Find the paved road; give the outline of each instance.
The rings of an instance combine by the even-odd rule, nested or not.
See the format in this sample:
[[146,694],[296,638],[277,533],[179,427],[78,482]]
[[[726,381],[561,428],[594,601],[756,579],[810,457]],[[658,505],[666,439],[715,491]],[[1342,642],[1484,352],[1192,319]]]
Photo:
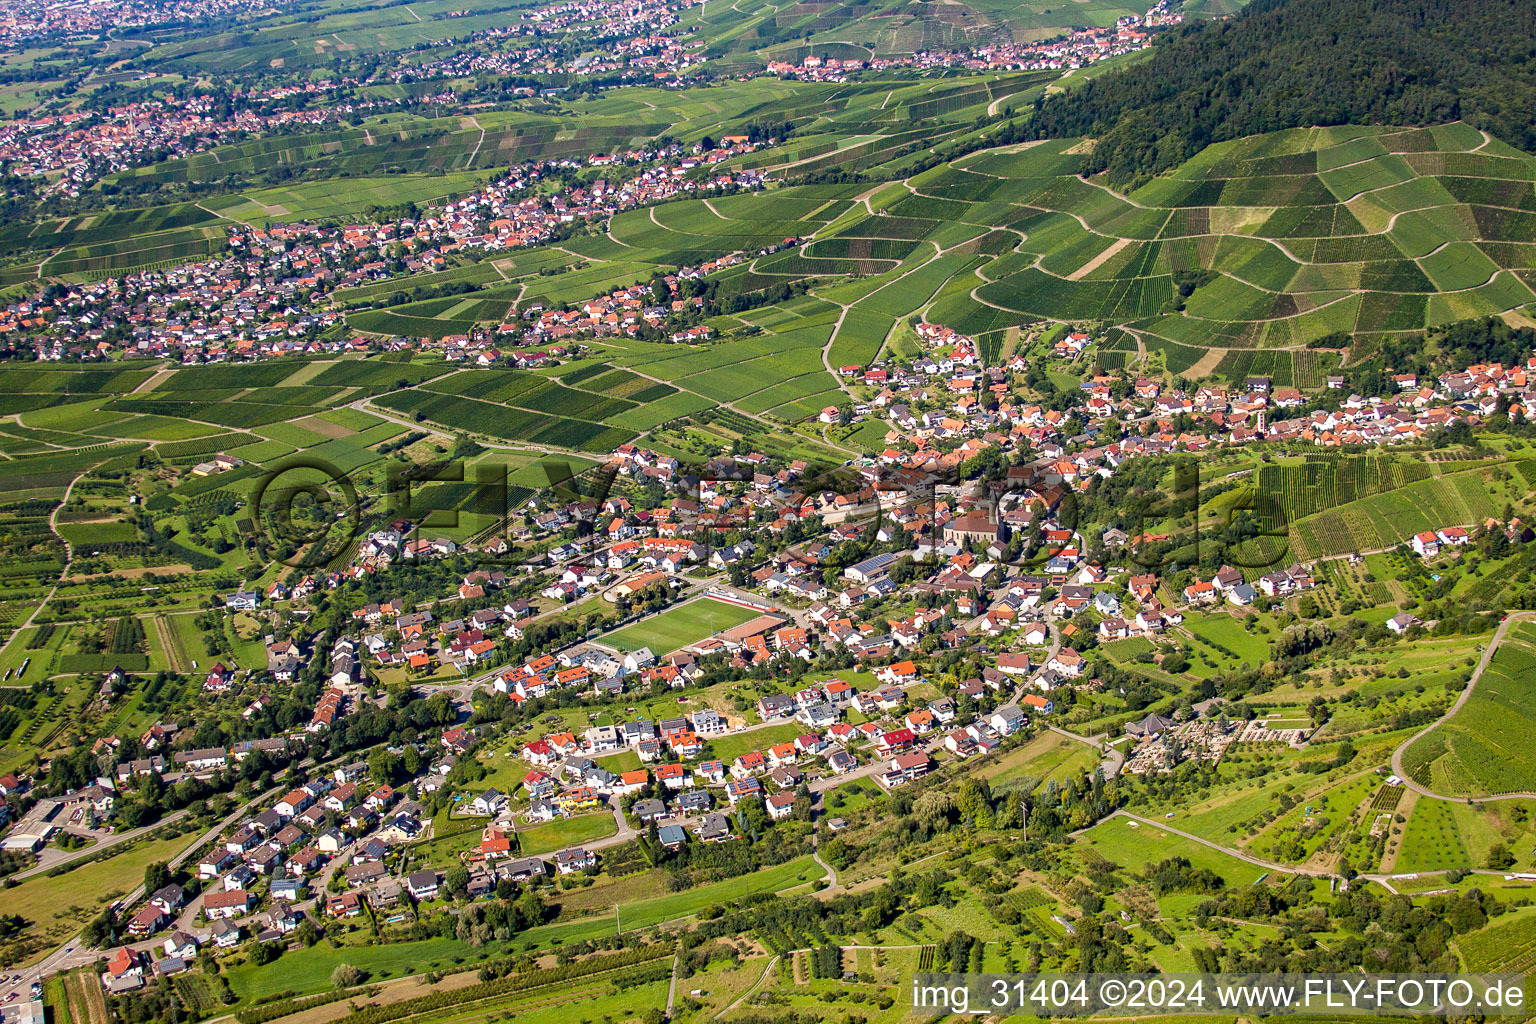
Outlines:
[[666,1015],[667,1019],[671,1019],[674,1007],[677,982],[677,971],[680,954],[675,954],[672,964],[672,968],[669,979],[669,985],[666,1009]]
[[36,866],[13,874],[10,878],[20,881],[98,854],[112,847],[139,837],[187,817],[191,810],[185,808],[168,815],[154,824],[123,832],[108,834],[69,829],[74,835],[86,834],[97,838],[97,842],[83,849],[72,851],[62,851],[50,846],[44,849]]
[[1085,737],[1052,724],[1046,723],[1046,728],[1059,735],[1090,746],[1104,754],[1104,758],[1100,766],[1104,771],[1105,779],[1117,777],[1126,759],[1124,753],[1119,748],[1109,745],[1104,741],[1103,736]]
[[[845,892],[845,887],[840,883],[836,869],[820,857],[819,850],[819,842],[820,834],[819,830],[812,833],[812,860],[827,873],[824,880],[827,884],[815,894],[819,897],[827,897]],[[818,796],[815,806],[818,814],[822,802]]]
[[[0,986],[0,1004],[12,993],[18,993],[18,999],[25,998],[32,983],[54,973],[64,972],[93,963],[106,953],[84,948],[78,932],[37,965],[21,970],[21,980],[13,984]],[[248,813],[252,806],[279,793],[281,788],[275,787],[240,806],[204,833],[167,863],[173,869],[178,867],[237,820]],[[118,907],[128,907],[145,895],[142,883],[117,902]],[[163,936],[157,941],[153,939],[134,948],[146,948],[163,944]]]
[[[1466,799],[1466,795],[1450,796],[1437,793],[1411,779],[1404,769],[1402,763],[1403,754],[1410,745],[1421,737],[1438,728],[1459,711],[1471,696],[1476,686],[1510,627],[1520,621],[1528,621],[1536,612],[1511,612],[1503,620],[1486,646],[1470,680],[1444,715],[1394,749],[1391,759],[1392,772],[1402,780],[1405,787],[1420,795],[1445,799]],[[1513,792],[1476,798],[1480,802],[1496,801],[1536,797],[1536,792]]]
[[[841,885],[836,869],[822,859],[819,854],[820,829],[813,829],[811,840],[813,861],[827,873],[826,878],[827,885],[816,894],[820,897],[831,896],[845,891],[845,887]],[[824,816],[825,811],[823,793],[813,795],[812,812],[813,821]]]

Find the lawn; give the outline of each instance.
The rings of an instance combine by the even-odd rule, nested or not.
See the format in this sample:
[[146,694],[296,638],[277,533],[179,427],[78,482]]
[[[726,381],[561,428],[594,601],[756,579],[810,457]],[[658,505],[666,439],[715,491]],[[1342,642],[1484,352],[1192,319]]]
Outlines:
[[1238,658],[1253,665],[1262,664],[1268,657],[1268,645],[1265,637],[1249,635],[1238,620],[1229,615],[1219,613],[1206,615],[1192,615],[1185,618],[1184,628],[1201,639],[1218,643],[1237,654]]
[[981,773],[995,788],[1004,783],[1022,783],[1027,779],[1034,779],[1031,789],[1050,779],[1062,780],[1085,768],[1092,768],[1098,761],[1098,755],[1085,744],[1066,738],[1055,732],[1046,731],[987,766]]
[[521,831],[517,834],[523,855],[530,855],[546,853],[611,835],[616,831],[612,814],[607,809],[596,813],[556,820]]
[[597,764],[609,771],[618,774],[639,769],[643,766],[637,753],[632,750],[626,750],[615,754],[595,759]]
[[448,810],[444,809],[433,818],[432,839],[412,846],[425,860],[433,864],[446,865],[458,860],[463,854],[479,848],[486,819],[482,818],[450,818]]
[[6,891],[6,912],[19,915],[34,924],[33,933],[53,944],[63,940],[92,918],[108,903],[127,893],[142,882],[145,867],[154,862],[171,859],[192,841],[188,836],[178,836],[170,839],[137,842],[131,849],[104,860],[90,863],[56,876],[42,875],[29,878]]
[[752,751],[764,751],[771,746],[792,740],[806,731],[802,725],[792,722],[779,725],[726,735],[709,741],[709,750],[712,756],[729,764],[735,758]]
[[39,627],[33,627],[19,632],[0,652],[0,674],[9,669],[19,669],[24,662],[28,662],[26,677],[18,676],[7,679],[8,684],[22,681],[33,683],[49,675],[55,658],[63,647],[70,630],[68,625],[52,628],[42,646],[32,647],[39,637]]
[[202,631],[197,627],[195,614],[175,614],[165,616],[165,620],[170,628],[173,640],[179,644],[193,670],[203,665],[210,665],[217,659],[209,655]]
[[885,794],[875,782],[864,779],[848,784],[838,786],[828,791],[824,798],[824,806],[828,815],[833,816],[851,813],[870,802],[872,798],[881,797]]
[[666,896],[620,906],[624,930],[644,928],[692,915],[714,904],[730,904],[744,897],[765,892],[776,892],[825,877],[825,872],[808,857],[802,857],[776,866],[762,869],[747,875],[703,886]]
[[227,968],[226,975],[234,992],[243,1000],[252,1001],[286,991],[312,993],[332,988],[330,974],[342,963],[363,968],[375,977],[387,974],[393,976],[407,975],[447,967],[459,960],[474,956],[477,952],[467,942],[437,937],[424,941],[335,947],[326,942],[284,955],[279,968],[256,966],[248,962]]
[[[540,948],[613,934],[616,925],[612,914],[546,925],[524,932],[507,945],[489,944],[477,951],[466,942],[441,938],[410,942],[334,947],[327,942],[283,955],[281,970],[266,969],[246,963],[229,968],[227,974],[232,989],[247,1003],[285,991],[307,994],[331,988],[330,974],[340,963],[355,965],[377,975],[403,976],[441,968],[481,955],[504,955],[508,950]],[[746,876],[621,906],[623,929],[634,930],[693,915],[704,908],[762,892],[775,892],[825,876],[809,857],[802,857]]]
[[1140,871],[1145,867],[1171,857],[1186,857],[1194,866],[1208,868],[1218,874],[1231,886],[1249,885],[1266,873],[1264,869],[1157,827],[1122,817],[1104,822],[1085,833],[1081,839],[1101,856],[1131,871]]
[[759,616],[761,612],[708,598],[702,598],[668,610],[651,618],[626,627],[604,637],[605,642],[623,651],[631,651],[648,646],[658,657],[721,631],[749,621]]

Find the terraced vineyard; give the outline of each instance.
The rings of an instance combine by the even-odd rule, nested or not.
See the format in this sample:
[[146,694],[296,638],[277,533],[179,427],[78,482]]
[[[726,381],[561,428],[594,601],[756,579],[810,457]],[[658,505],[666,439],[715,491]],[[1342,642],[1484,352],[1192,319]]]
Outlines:
[[[513,302],[572,302],[664,269],[736,250],[749,253],[789,235],[811,240],[800,248],[758,258],[716,276],[719,295],[749,294],[810,278],[814,292],[840,307],[827,355],[830,365],[866,364],[881,355],[904,319],[918,314],[978,338],[984,355],[995,358],[1008,329],[1040,320],[1116,326],[1106,362],[1124,366],[1143,349],[1173,373],[1233,380],[1264,373],[1278,386],[1317,387],[1341,362],[1367,356],[1381,339],[1471,317],[1536,307],[1536,161],[1460,122],[1428,129],[1346,127],[1290,130],[1212,146],[1170,173],[1125,196],[1081,175],[1091,143],[1070,139],[984,150],[881,187],[815,185],[712,200],[690,200],[617,214],[604,234],[575,238],[563,247],[589,262],[584,270],[486,287],[471,298],[428,300],[355,315],[353,325],[370,330],[444,334],[512,315]],[[755,410],[808,414],[836,390],[827,378],[781,393]],[[513,258],[532,267],[543,257],[536,249]],[[1330,336],[1353,332],[1348,350]]]
[[[912,349],[912,323],[922,317],[975,337],[984,360],[997,361],[1011,330],[1041,321],[1092,327],[1102,338],[1093,355],[1102,366],[1235,381],[1260,373],[1279,386],[1316,387],[1339,366],[1368,356],[1382,339],[1477,315],[1536,313],[1536,160],[1461,122],[1425,129],[1346,127],[1289,130],[1215,145],[1126,196],[1082,175],[1093,142],[1070,139],[987,148],[914,174],[905,137],[913,118],[957,118],[1005,100],[1026,100],[1044,86],[1028,73],[923,87],[856,83],[840,95],[816,83],[761,84],[787,111],[826,119],[828,127],[743,159],[783,177],[834,169],[860,171],[859,183],[805,184],[628,210],[559,243],[335,293],[352,331],[433,339],[512,321],[528,306],[573,304],[687,264],[739,251],[744,261],[710,276],[715,339],[699,346],[600,337],[589,348],[591,377],[467,387],[422,370],[336,368],[308,377],[220,381],[217,371],[189,389],[179,374],[131,395],[149,371],[120,371],[117,379],[33,375],[5,391],[5,411],[26,412],[71,402],[56,386],[114,393],[105,409],[135,415],[144,440],[192,440],[159,436],[171,417],[202,430],[262,428],[368,398],[402,415],[533,444],[597,452],[645,432],[712,411],[742,417],[755,435],[805,420],[849,397],[832,371]],[[289,150],[257,141],[222,148],[217,161],[356,172],[345,195],[319,181],[105,215],[87,236],[72,219],[46,225],[61,248],[36,272],[79,278],[157,255],[164,239],[218,238],[230,219],[260,224],[287,216],[342,216],[397,196],[422,201],[476,185],[484,169],[429,155],[480,136],[456,120],[412,118],[392,134],[363,129],[354,157],[410,168],[453,167],[449,175],[373,177],[315,139]],[[1330,468],[1320,459],[1299,477],[1277,476],[1269,490],[1285,492],[1294,550],[1301,558],[1389,546],[1422,529],[1475,521],[1503,502],[1478,475],[1371,461]],[[577,145],[589,153],[623,143],[647,109],[675,128],[720,117],[661,91],[645,90],[646,107],[613,97],[576,103],[595,117],[587,129],[496,111],[478,122],[503,159]],[[169,180],[200,180],[195,158],[142,171]],[[752,110],[740,90],[709,90],[723,109]],[[40,244],[19,232],[0,245],[18,256]],[[958,122],[937,121],[940,136],[962,130]],[[803,244],[758,255],[791,236]]]
[[[1161,353],[1175,372],[1197,367],[1231,376],[1267,371],[1278,383],[1316,383],[1331,359],[1304,346],[1337,331],[1360,332],[1355,345],[1367,351],[1376,337],[1531,304],[1532,230],[1536,225],[1536,161],[1459,123],[1423,130],[1336,128],[1286,131],[1213,146],[1176,170],[1124,197],[1078,176],[1084,144],[1068,140],[975,155],[911,179],[912,205],[939,199],[968,203],[949,217],[967,223],[1005,226],[1024,235],[1014,252],[999,257],[980,272],[986,283],[941,302],[933,314],[958,329],[980,333],[1032,318],[1117,321]],[[890,207],[893,217],[909,208],[905,200]]]
[[[1389,548],[1408,540],[1416,533],[1455,525],[1470,526],[1496,514],[1503,504],[1505,493],[1496,467],[1455,470],[1455,464],[1447,466],[1414,465],[1397,462],[1391,463],[1392,478],[1327,480],[1326,486],[1285,489],[1283,501],[1296,501],[1295,508],[1322,507],[1322,511],[1289,520],[1292,551],[1299,559]],[[1420,473],[1444,474],[1411,480]],[[1387,460],[1365,459],[1379,464]],[[1351,500],[1350,493],[1363,495]]]
[[[648,398],[630,426],[646,430],[707,401],[787,422],[811,416],[841,393],[826,368],[867,364],[898,348],[912,318],[925,317],[977,338],[982,356],[996,361],[1010,329],[1045,320],[1100,329],[1099,364],[1229,380],[1265,374],[1278,386],[1317,387],[1343,363],[1358,362],[1388,338],[1475,316],[1536,313],[1536,159],[1462,122],[1415,129],[1350,126],[1286,130],[1217,144],[1126,195],[1084,176],[1093,141],[1066,139],[984,148],[919,172],[914,164],[939,144],[963,139],[976,118],[1042,95],[1049,77],[1031,71],[933,83],[869,80],[844,84],[758,81],[689,92],[637,89],[570,101],[570,116],[487,110],[472,118],[411,116],[287,138],[255,139],[121,173],[113,183],[201,183],[245,174],[254,187],[184,202],[14,227],[0,236],[18,279],[87,280],[115,270],[207,257],[232,224],[364,215],[371,207],[409,201],[424,204],[470,190],[507,161],[614,151],[667,131],[690,140],[771,109],[798,124],[788,141],[724,165],[765,168],[774,179],[857,171],[857,183],[805,184],[628,210],[558,243],[338,291],[331,297],[352,330],[379,336],[438,338],[511,321],[522,308],[568,304],[733,251],[748,259],[710,277],[713,298],[727,308],[759,307],[714,324],[732,349],[756,331],[787,333],[762,317],[784,287],[809,288],[828,313],[777,351],[797,353],[759,376],[760,365],[716,373],[712,361],[743,363],[710,351],[685,383],[672,371],[650,375],[679,387],[679,396]],[[747,24],[713,54],[728,62],[739,46],[795,59],[827,13],[810,5],[781,10],[749,4],[718,17]],[[244,428],[275,421],[280,409],[259,393],[192,408],[190,417]],[[1007,10],[956,5],[957,16],[1046,26],[1057,16],[1031,5]],[[166,47],[153,56],[170,66],[224,61],[223,52]],[[599,354],[614,367],[663,366],[669,356],[632,349]],[[286,27],[250,45],[288,55],[309,28]],[[317,379],[308,385],[390,386],[394,381]],[[300,171],[308,178],[266,188],[262,176]],[[575,417],[614,426],[610,410],[575,411]],[[891,8],[878,32],[895,31],[908,13]],[[58,404],[40,396],[7,398],[11,405]],[[789,236],[806,244],[756,257]],[[163,415],[173,410],[156,404],[135,411]]]
[[1276,495],[1288,518],[1294,520],[1326,510],[1434,475],[1433,467],[1423,462],[1412,462],[1381,455],[1310,454],[1305,462],[1298,464],[1270,464],[1260,467],[1257,479],[1258,488],[1264,493]]
[[1415,781],[1442,793],[1463,796],[1480,796],[1511,792],[1536,791],[1536,755],[1532,754],[1529,740],[1536,722],[1536,626],[1524,623],[1511,631],[1503,641],[1466,704],[1448,721],[1419,739],[1403,753],[1404,768]]
[[1515,917],[1498,921],[1480,930],[1458,938],[1456,943],[1468,970],[1523,972],[1536,965],[1536,914],[1526,913]]

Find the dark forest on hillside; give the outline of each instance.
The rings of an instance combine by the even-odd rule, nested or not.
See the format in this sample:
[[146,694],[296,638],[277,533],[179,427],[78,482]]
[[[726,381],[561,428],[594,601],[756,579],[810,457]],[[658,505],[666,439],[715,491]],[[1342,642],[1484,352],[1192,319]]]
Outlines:
[[1291,127],[1345,124],[1425,125],[1463,119],[1526,151],[1536,151],[1536,4],[1528,0],[1258,0],[1231,20],[1188,24],[1163,43],[1149,60],[1040,102],[1032,125],[1039,137],[1092,136],[1099,140],[1093,162],[1117,183],[1129,184],[1174,167],[1210,143]]

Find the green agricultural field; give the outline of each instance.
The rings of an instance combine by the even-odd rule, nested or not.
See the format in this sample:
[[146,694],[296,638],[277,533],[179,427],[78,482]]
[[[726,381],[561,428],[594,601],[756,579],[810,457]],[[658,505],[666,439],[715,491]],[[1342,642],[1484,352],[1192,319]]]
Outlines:
[[[1509,493],[1497,473],[1488,467],[1457,471],[1424,479],[1411,479],[1394,467],[1396,475],[1370,484],[1381,492],[1343,501],[1325,511],[1290,519],[1291,551],[1300,558],[1382,549],[1404,542],[1417,533],[1453,525],[1471,525],[1497,513]],[[1424,466],[1409,473],[1436,472],[1434,467]],[[1305,505],[1289,506],[1305,513]]]
[[411,390],[390,393],[375,400],[378,405],[398,413],[405,413],[453,429],[471,431],[506,439],[597,452],[606,452],[634,436],[632,431],[582,419],[544,412],[537,412],[456,396]]
[[1468,970],[1523,972],[1536,964],[1536,912],[1528,909],[1498,919],[1479,930],[1458,938],[1455,943]]
[[[990,282],[976,292],[977,299],[996,307],[1047,318],[1126,320],[1139,332],[1177,343],[1234,349],[1306,343],[1327,328],[1351,330],[1358,300],[1324,314],[1315,297],[1346,282],[1330,269],[1370,255],[1381,262],[1366,277],[1349,280],[1373,293],[1457,291],[1486,283],[1499,268],[1469,244],[1432,251],[1446,236],[1453,197],[1440,189],[1442,207],[1421,211],[1386,235],[1368,231],[1322,186],[1315,171],[1326,155],[1300,149],[1286,173],[1253,174],[1242,169],[1273,140],[1250,139],[1211,147],[1191,164],[1149,184],[1125,200],[1058,175],[1072,166],[1059,143],[1041,146],[1013,156],[989,155],[925,173],[914,181],[919,197],[981,199],[1030,206],[1026,248],[1043,256],[1038,266],[1016,269],[1006,256],[981,271]],[[1435,182],[1391,150],[1391,140],[1375,147],[1377,155],[1330,174],[1329,186],[1348,194],[1395,180]],[[1187,299],[1188,318],[1171,307],[1163,275],[1202,269],[1218,272]],[[1426,326],[1422,306],[1418,320],[1399,319],[1387,326],[1403,331]],[[961,304],[943,306],[958,319],[966,317]],[[1475,239],[1460,225],[1449,237]],[[1256,217],[1248,210],[1261,205],[1271,212]],[[1258,240],[1233,233],[1257,230]],[[1352,253],[1337,243],[1353,240]],[[1164,208],[1161,222],[1150,207]],[[1422,256],[1423,272],[1410,261]]]
[[1451,805],[1445,801],[1421,797],[1409,818],[1397,857],[1395,871],[1410,872],[1444,870],[1469,864],[1469,856],[1461,835]]
[[1239,619],[1226,614],[1216,613],[1204,615],[1190,615],[1186,617],[1182,628],[1208,644],[1219,645],[1235,653],[1237,661],[1256,666],[1268,658],[1269,651],[1267,638],[1247,633]]
[[1536,723],[1536,626],[1522,624],[1508,632],[1466,704],[1452,717],[1414,742],[1403,755],[1404,770],[1421,784],[1447,795],[1479,796],[1518,791],[1536,791],[1536,763],[1528,739]]
[[1059,784],[1085,770],[1090,770],[1099,762],[1099,755],[1088,745],[1048,731],[998,760],[989,763],[980,774],[990,780],[994,789],[1033,788],[1053,780]]
[[39,924],[43,936],[58,942],[72,934],[109,902],[122,896],[142,882],[145,867],[156,860],[165,860],[179,852],[191,842],[191,836],[165,839],[154,838],[134,844],[133,848],[101,861],[87,864],[57,875],[45,874],[24,880],[9,890],[7,896],[9,911]]
[[1125,818],[1117,818],[1097,825],[1082,836],[1086,846],[1105,859],[1134,871],[1141,871],[1148,865],[1172,857],[1187,857],[1194,866],[1208,868],[1222,877],[1229,886],[1244,886],[1252,883],[1266,873],[1264,869],[1148,824]]
[[383,208],[413,202],[422,204],[475,190],[489,175],[485,171],[439,175],[394,175],[299,184],[283,188],[256,190],[209,200],[205,205],[232,220],[264,224],[269,221],[320,219],[332,217],[354,217],[376,207]]
[[416,973],[450,965],[455,957],[464,957],[471,949],[468,943],[452,939],[437,938],[416,942],[366,945],[340,945],[320,944],[292,955],[282,971],[265,970],[249,963],[233,967],[228,975],[231,988],[243,999],[255,1001],[282,992],[311,993],[331,987],[330,976],[338,965],[346,963],[365,968],[376,975]]
[[[625,342],[605,358],[614,370],[638,370],[682,389],[667,394],[619,377],[602,384],[597,394],[643,408],[605,411],[598,400],[563,414],[605,427],[562,426],[538,438],[533,424],[486,414],[500,436],[586,450],[618,444],[620,426],[644,429],[723,401],[784,422],[804,419],[832,391],[818,352],[840,316],[827,356],[833,365],[868,364],[909,317],[920,314],[979,337],[984,351],[994,352],[1004,329],[1034,320],[1123,324],[1175,374],[1195,369],[1231,380],[1262,372],[1280,385],[1316,386],[1338,357],[1303,346],[1331,331],[1403,333],[1459,318],[1503,312],[1536,302],[1536,295],[1514,271],[1530,262],[1512,243],[1507,218],[1493,215],[1536,175],[1536,163],[1518,153],[1494,158],[1461,151],[1467,132],[1421,135],[1355,128],[1346,143],[1329,134],[1281,133],[1220,143],[1127,196],[1083,182],[1075,140],[1057,140],[1023,150],[985,151],[916,174],[906,186],[876,196],[867,210],[830,186],[805,186],[623,212],[605,235],[572,239],[567,250],[522,249],[495,262],[458,266],[342,294],[353,305],[421,286],[466,282],[480,291],[348,312],[357,330],[437,338],[504,318],[512,301],[575,302],[690,259],[753,249],[793,235],[813,242],[716,275],[722,294],[747,293],[810,277],[820,294],[837,299],[828,319],[768,322],[754,312],[746,315],[780,337],[773,345],[742,337],[694,359]],[[309,182],[212,198],[205,205],[221,217],[261,221],[288,216],[352,215],[383,200],[423,202],[474,186],[482,169]],[[114,408],[241,428],[282,421],[272,394],[172,397],[184,373]],[[100,254],[80,244],[53,257],[63,267],[187,243],[209,211],[126,219]],[[289,387],[356,386],[382,391],[432,375],[433,367],[362,362],[291,377]],[[477,132],[448,118],[410,123],[388,144],[370,129],[337,132],[337,144],[357,138],[360,153],[418,141],[426,153]],[[209,373],[204,388],[276,385],[242,366]],[[953,86],[957,111],[1000,91],[995,84]],[[20,387],[9,401],[36,409],[56,403],[50,388]],[[812,159],[861,163],[864,143]],[[580,269],[539,277],[574,254],[587,260]],[[896,110],[930,100],[888,89]],[[312,409],[327,407],[319,392],[285,396]],[[1198,277],[1192,295],[1176,297],[1176,281]],[[436,423],[459,430],[465,419],[447,412]],[[1270,150],[1284,150],[1285,162],[1265,162]]]
[[658,657],[721,631],[752,620],[763,613],[706,597],[697,599],[606,635],[602,641],[624,652],[648,646]]

